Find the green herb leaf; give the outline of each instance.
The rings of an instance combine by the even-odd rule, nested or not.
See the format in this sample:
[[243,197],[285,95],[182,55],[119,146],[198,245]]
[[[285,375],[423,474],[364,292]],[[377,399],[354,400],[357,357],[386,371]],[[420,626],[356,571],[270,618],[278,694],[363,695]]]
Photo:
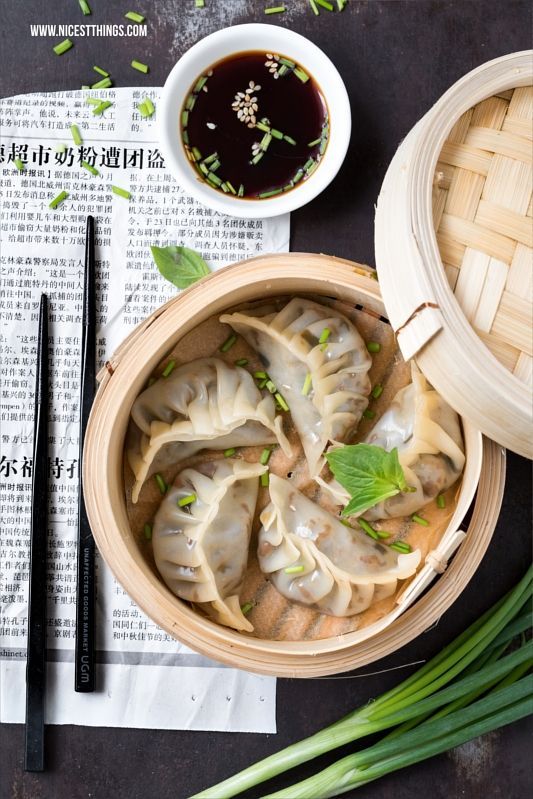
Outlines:
[[203,258],[195,251],[183,246],[176,246],[158,247],[152,244],[151,251],[156,265],[162,276],[180,289],[185,289],[206,275],[210,274],[210,270]]
[[351,498],[343,512],[345,516],[361,514],[378,503],[407,489],[407,483],[401,466],[398,459],[398,452],[395,447],[390,453],[378,446],[361,443],[337,448],[326,454],[326,459],[333,474],[338,481],[349,493]]

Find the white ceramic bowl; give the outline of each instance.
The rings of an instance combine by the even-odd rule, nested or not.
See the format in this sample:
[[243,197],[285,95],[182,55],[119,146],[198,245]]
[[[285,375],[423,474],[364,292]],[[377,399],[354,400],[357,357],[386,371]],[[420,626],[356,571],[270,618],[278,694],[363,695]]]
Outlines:
[[[349,100],[345,86],[335,66],[321,50],[306,38],[290,30],[271,24],[244,24],[220,30],[202,39],[186,52],[172,69],[164,86],[159,113],[159,134],[161,147],[167,166],[178,182],[200,202],[222,213],[238,217],[271,217],[291,211],[307,203],[320,193],[335,177],[345,157],[351,133],[351,118]],[[328,145],[319,166],[312,175],[288,193],[261,200],[252,200],[222,194],[200,179],[187,157],[181,140],[179,119],[182,106],[195,80],[213,64],[235,53],[258,50],[283,54],[300,64],[317,82],[327,103],[330,128]]]

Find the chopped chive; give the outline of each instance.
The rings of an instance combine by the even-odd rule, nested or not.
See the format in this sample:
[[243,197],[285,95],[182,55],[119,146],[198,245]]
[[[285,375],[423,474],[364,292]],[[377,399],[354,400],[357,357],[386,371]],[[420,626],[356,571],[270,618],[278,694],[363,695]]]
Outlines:
[[203,163],[207,164],[207,165],[214,161],[218,159],[218,154],[215,152],[210,155],[203,160]]
[[285,6],[278,6],[274,7],[269,7],[264,9],[264,13],[267,15],[281,13],[285,12]]
[[210,170],[211,172],[215,172],[220,166],[221,165],[219,160],[217,158],[210,166]]
[[299,169],[294,176],[291,183],[295,184],[301,180],[305,172],[301,169]]
[[130,11],[124,14],[125,18],[130,20],[136,23],[141,24],[145,21],[145,17],[137,12]]
[[284,397],[278,392],[274,394],[274,396],[283,410],[287,412],[289,411],[289,407]]
[[205,0],[195,0],[195,7],[200,9],[205,7]]
[[224,450],[223,453],[224,457],[227,458],[231,457],[236,454],[236,450],[234,447]]
[[337,4],[338,11],[343,11],[345,7],[347,0],[336,0]]
[[53,50],[56,55],[61,55],[63,54],[73,47],[73,43],[70,39],[66,39],[53,47]]
[[283,190],[282,188],[279,188],[258,194],[258,198],[263,199],[276,195],[282,192]]
[[167,365],[163,371],[162,376],[166,378],[167,377],[171,374],[176,365],[175,360],[171,360]]
[[182,139],[185,144],[189,144],[189,136],[187,131],[185,129],[182,133]]
[[271,449],[269,448],[265,448],[262,452],[260,458],[260,464],[265,466],[268,462],[270,458],[271,454]]
[[383,539],[389,538],[391,535],[391,533],[386,531],[379,530],[375,531],[377,532],[378,538]]
[[217,189],[220,187],[220,183],[217,183],[211,180],[208,172],[208,174],[205,179],[208,184],[214,188]]
[[277,390],[275,385],[271,379],[268,379],[266,383],[265,382],[265,387],[267,388],[270,393],[274,394]]
[[319,11],[317,6],[315,0],[309,0],[310,5],[315,15],[319,15]]
[[89,5],[86,1],[87,0],[78,0],[79,4],[80,7],[83,13],[83,15],[91,15],[91,9]]
[[82,143],[82,139],[78,126],[74,124],[70,126],[70,130],[74,144],[79,147]]
[[306,162],[303,167],[304,171],[307,172],[311,167],[314,164],[314,160],[311,156]]
[[90,89],[103,89],[110,88],[112,85],[112,80],[108,77],[106,77],[92,85]]
[[328,1],[330,0],[315,0],[318,6],[322,7],[327,10],[329,11],[333,11],[334,9],[333,5]]
[[416,487],[410,486],[408,486],[404,489],[403,489],[402,493],[416,493],[417,490]]
[[239,197],[243,197],[244,195],[244,188],[243,184],[240,184],[239,189],[237,195]]
[[92,86],[83,84],[82,86],[81,84],[81,89],[83,90],[87,90],[91,88],[91,87]]
[[261,149],[266,150],[268,147],[272,139],[272,135],[269,133],[265,133],[260,143],[260,145]]
[[49,208],[54,209],[56,209],[68,196],[68,192],[64,191],[61,191],[49,204]]
[[292,145],[296,145],[296,141],[291,137],[287,135],[283,135],[283,140]]
[[67,146],[63,143],[61,143],[57,145],[55,149],[55,152],[60,153],[62,153],[66,152],[67,148]]
[[321,143],[321,138],[318,138],[313,141],[308,143],[308,147],[313,147]]
[[280,63],[287,66],[292,69],[296,66],[295,62],[283,57],[279,57],[279,63]]
[[235,361],[235,365],[241,367],[243,367],[247,365],[248,363],[248,359],[244,358],[240,358]]
[[165,481],[161,475],[161,474],[157,473],[153,476],[159,489],[161,494],[165,494],[167,491],[168,487]]
[[188,111],[192,111],[196,102],[196,95],[192,93],[187,97],[187,99],[185,103],[185,107]]
[[93,175],[97,176],[100,174],[97,168],[96,168],[92,165],[86,161],[81,161],[81,166],[88,171]]
[[119,196],[129,200],[131,197],[131,193],[128,191],[119,187],[112,185],[111,188],[113,193]]
[[152,115],[145,101],[142,102],[136,105],[136,107],[140,114],[142,118],[148,118]]
[[369,341],[366,346],[369,353],[379,353],[381,349],[381,346],[379,342],[377,342]]
[[318,167],[318,161],[314,161],[312,165],[309,168],[306,173],[307,177],[310,177]]
[[85,101],[87,105],[93,105],[97,106],[98,105],[103,101],[98,98],[94,97],[87,97]]
[[257,379],[261,379],[265,378],[268,379],[268,376],[266,372],[262,371],[256,371],[253,373],[253,377]]
[[220,349],[221,352],[227,352],[232,348],[235,343],[237,338],[236,334],[231,334],[221,346]]
[[226,185],[231,193],[234,195],[238,194],[237,193],[232,184],[227,179],[226,184]]
[[193,91],[195,94],[200,92],[204,86],[208,79],[206,76],[201,76],[197,81],[194,87],[193,86]]
[[200,150],[197,147],[193,146],[192,148],[192,152],[196,160],[199,161],[203,158],[202,157]]
[[[252,609],[254,607],[253,603],[249,602],[245,602],[241,607],[241,611],[243,615],[247,615]],[[197,3],[201,2],[203,5],[203,0],[196,0]],[[202,6],[198,6],[197,4],[197,7],[204,7]]]
[[298,565],[294,566],[288,567],[284,569],[284,573],[289,574],[295,574],[300,573],[304,571],[304,565]]
[[441,509],[445,508],[446,504],[444,495],[440,493],[437,497],[436,504],[437,502],[437,507]]
[[301,392],[302,395],[307,396],[312,386],[312,378],[311,373],[307,373],[304,382]]
[[148,65],[143,64],[143,63],[136,60],[132,60],[131,63],[131,67],[140,72],[144,74],[148,73],[149,69]]
[[14,165],[17,169],[20,172],[24,171],[25,167],[25,166],[21,159],[16,157],[13,161]]
[[372,528],[370,524],[363,519],[359,518],[357,521],[358,525],[363,529],[365,533],[375,540],[379,539],[378,533]]
[[200,170],[203,174],[207,176],[209,173],[209,168],[203,163],[199,163],[198,166]]
[[376,416],[375,412],[369,409],[365,409],[365,410],[362,415],[363,415],[364,418],[368,419],[372,419]]
[[411,518],[414,522],[420,525],[425,526],[429,526],[429,522],[427,520],[416,514],[413,514]]
[[94,108],[92,112],[94,116],[100,116],[105,110],[113,105],[114,104],[110,101],[102,101],[99,105]]
[[327,343],[331,334],[331,330],[327,327],[323,329],[321,333],[318,342],[320,346],[321,344],[321,348],[324,352],[327,346]]
[[213,183],[216,187],[220,187],[222,183],[222,181],[216,174],[209,170],[208,177],[211,183]]
[[228,193],[229,191],[228,187],[226,183],[227,182],[222,182],[220,186],[224,193]]
[[294,75],[299,78],[299,80],[305,83],[309,80],[309,75],[300,67],[296,67],[293,72]]
[[265,388],[266,384],[269,382],[269,378],[264,378],[258,382],[258,386],[261,390]]
[[250,163],[253,165],[256,165],[263,158],[264,152],[263,150],[260,150],[252,159]]
[[146,540],[151,540],[152,538],[152,528],[150,524],[146,523],[143,528],[144,532],[144,536]]
[[277,75],[278,77],[282,77],[287,74],[289,70],[288,66],[283,64],[284,65],[281,65],[277,71]]
[[376,384],[372,391],[372,396],[374,399],[378,399],[381,395],[383,392],[383,387],[380,383]]
[[323,155],[326,149],[328,140],[327,136],[326,136],[321,140],[319,150],[320,155]]
[[271,135],[275,138],[279,140],[283,140],[283,133],[277,130],[278,129],[271,128],[270,131]]
[[260,479],[260,483],[262,487],[268,487],[269,485],[269,473],[268,471],[261,474]]
[[402,554],[406,554],[412,551],[410,545],[403,542],[398,541],[390,544],[388,546],[398,552]]
[[191,494],[183,497],[179,499],[177,503],[179,508],[180,507],[184,507],[189,505],[193,503],[197,500],[197,497],[195,493]]
[[187,127],[188,121],[189,112],[187,110],[183,110],[181,114],[181,123],[184,128]]
[[151,99],[152,98],[146,97],[144,99],[144,103],[147,108],[151,117],[155,111],[155,106]]
[[256,122],[256,126],[255,127],[259,130],[266,133],[270,133],[271,131],[270,127],[263,122],[261,120],[260,122]]
[[110,75],[111,74],[98,66],[93,66],[93,70],[97,73],[104,77],[109,77]]

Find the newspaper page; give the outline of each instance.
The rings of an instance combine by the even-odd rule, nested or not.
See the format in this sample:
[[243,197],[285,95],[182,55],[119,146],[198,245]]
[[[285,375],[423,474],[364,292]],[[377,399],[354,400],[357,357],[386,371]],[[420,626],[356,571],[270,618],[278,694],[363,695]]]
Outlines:
[[[275,680],[221,666],[179,644],[147,618],[116,582],[102,559],[97,557],[97,693],[74,693],[74,663],[78,457],[78,410],[85,231],[87,213],[95,216],[97,233],[98,359],[101,365],[133,327],[178,291],[163,279],[152,261],[149,245],[183,244],[200,252],[213,270],[257,253],[289,250],[289,215],[271,220],[243,220],[223,216],[202,206],[185,193],[166,169],[157,143],[156,118],[142,119],[136,106],[145,95],[150,96],[157,109],[158,89],[120,89],[95,92],[80,91],[17,96],[0,101],[0,197],[1,201],[0,252],[2,290],[0,502],[2,522],[0,545],[1,601],[0,638],[0,721],[24,722],[34,381],[40,292],[49,295],[51,331],[50,342],[51,394],[49,481],[47,681],[46,723],[128,727],[275,732]],[[85,100],[93,94],[113,103],[99,116]],[[50,201],[64,190],[69,196],[54,210],[49,208]],[[75,146],[69,126],[77,125],[83,144]],[[112,184],[131,192],[130,200],[112,193]],[[99,171],[97,175],[82,166],[82,161]]]

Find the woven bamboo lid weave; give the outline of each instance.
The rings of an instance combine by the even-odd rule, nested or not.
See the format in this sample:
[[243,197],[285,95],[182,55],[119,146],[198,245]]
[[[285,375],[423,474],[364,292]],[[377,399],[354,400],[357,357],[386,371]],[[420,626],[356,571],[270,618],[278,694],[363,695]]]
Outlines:
[[392,161],[380,195],[376,220],[376,255],[382,293],[404,357],[415,356],[428,378],[453,406],[491,438],[525,456],[533,457],[532,399],[533,365],[532,301],[533,241],[532,190],[533,125],[533,59],[531,51],[498,58],[466,75],[447,92],[409,134]]

